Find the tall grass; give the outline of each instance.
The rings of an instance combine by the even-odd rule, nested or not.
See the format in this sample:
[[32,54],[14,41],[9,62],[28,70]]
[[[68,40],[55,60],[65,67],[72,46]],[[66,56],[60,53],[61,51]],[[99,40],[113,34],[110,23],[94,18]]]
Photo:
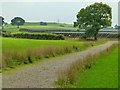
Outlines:
[[72,51],[76,51],[77,50],[73,47],[80,48],[77,46],[73,46],[75,47],[69,46],[67,46],[59,48],[51,46],[44,46],[46,47],[34,48],[28,48],[22,52],[22,53],[16,50],[3,51],[2,57],[3,55],[2,60],[3,61],[2,64],[3,69],[5,67],[11,67],[11,68],[15,66],[16,65],[24,64],[33,63],[33,62],[42,58],[46,58],[55,57],[55,56],[64,54],[74,52]]
[[67,68],[58,72],[58,80],[56,81],[57,87],[66,88],[67,87],[68,89],[69,85],[71,85],[75,84],[75,83],[78,73],[80,74],[81,73],[85,70],[87,69],[91,69],[91,68],[96,62],[97,57],[104,55],[108,55],[112,50],[113,48],[117,46],[117,44],[113,44],[111,47],[107,48],[103,51],[99,53],[97,53],[93,55],[91,54],[85,57],[81,57],[83,58],[80,60],[78,60],[73,63],[69,66],[65,67]]

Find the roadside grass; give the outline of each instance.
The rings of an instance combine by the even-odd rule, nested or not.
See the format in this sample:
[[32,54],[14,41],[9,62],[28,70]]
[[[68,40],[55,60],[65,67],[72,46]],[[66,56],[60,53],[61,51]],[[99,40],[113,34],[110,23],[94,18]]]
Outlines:
[[86,58],[83,58],[83,60],[79,60],[63,71],[62,70],[59,74],[58,81],[56,83],[57,87],[68,88],[118,88],[118,48],[115,44],[115,46],[110,47],[112,48],[107,49],[103,52],[102,52],[99,54],[93,55],[95,56],[90,55]]
[[108,54],[103,55],[100,57],[95,60],[97,60],[95,65],[89,70],[87,70],[82,74],[81,74],[80,78],[79,76],[76,83],[76,87],[79,88],[118,88],[118,48],[119,47],[115,48]]
[[99,45],[106,42],[101,40],[96,42],[94,41],[81,41],[65,40],[35,40],[23,39],[7,38],[2,38],[3,42],[2,40],[2,49],[3,47],[2,56],[2,67],[4,68],[8,67],[10,68],[14,68],[18,65],[33,63],[36,61],[40,61],[43,58],[47,58],[54,57],[56,56],[65,54],[74,52],[81,51],[94,46],[97,45]]

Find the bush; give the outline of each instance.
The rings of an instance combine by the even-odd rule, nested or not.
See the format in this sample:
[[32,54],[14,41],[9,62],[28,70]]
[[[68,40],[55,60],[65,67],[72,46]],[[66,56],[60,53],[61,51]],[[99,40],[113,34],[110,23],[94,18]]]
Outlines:
[[66,27],[64,25],[60,25],[60,27]]
[[2,32],[2,36],[5,37],[12,37],[12,34],[9,32]]

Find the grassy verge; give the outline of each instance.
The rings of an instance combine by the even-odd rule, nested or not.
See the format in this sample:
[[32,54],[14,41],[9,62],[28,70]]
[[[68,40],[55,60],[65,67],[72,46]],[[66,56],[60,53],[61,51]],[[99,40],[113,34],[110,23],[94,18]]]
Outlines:
[[118,47],[114,46],[110,47],[112,48],[107,49],[103,52],[100,53],[100,54],[92,56],[91,55],[86,58],[82,60],[80,60],[74,63],[68,68],[64,71],[61,72],[58,78],[58,81],[55,83],[57,83],[57,87],[70,88],[117,88],[118,86]]

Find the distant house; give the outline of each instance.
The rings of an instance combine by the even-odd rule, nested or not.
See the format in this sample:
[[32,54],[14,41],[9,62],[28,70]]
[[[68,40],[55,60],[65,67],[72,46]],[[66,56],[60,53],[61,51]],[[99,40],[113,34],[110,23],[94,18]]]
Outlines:
[[48,24],[45,22],[40,22],[40,25],[46,26]]

